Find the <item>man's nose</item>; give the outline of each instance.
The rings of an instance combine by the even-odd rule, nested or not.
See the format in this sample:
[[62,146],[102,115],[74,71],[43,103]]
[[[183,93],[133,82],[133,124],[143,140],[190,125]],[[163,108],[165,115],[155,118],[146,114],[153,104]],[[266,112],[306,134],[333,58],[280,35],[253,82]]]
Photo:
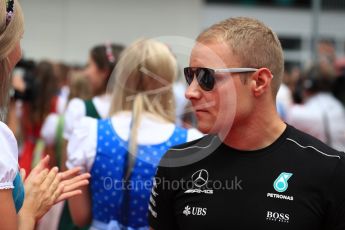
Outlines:
[[200,99],[201,95],[201,89],[195,77],[194,77],[193,81],[191,83],[187,88],[185,93],[185,97],[189,100],[198,99]]

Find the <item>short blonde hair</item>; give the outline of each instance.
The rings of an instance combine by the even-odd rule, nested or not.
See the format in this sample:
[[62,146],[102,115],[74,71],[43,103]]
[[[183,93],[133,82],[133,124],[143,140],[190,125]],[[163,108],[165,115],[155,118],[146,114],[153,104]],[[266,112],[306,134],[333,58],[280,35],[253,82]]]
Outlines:
[[73,70],[68,73],[69,82],[69,86],[70,92],[68,97],[68,101],[69,101],[74,98],[79,98],[84,100],[88,100],[92,98],[92,94],[91,85],[86,76],[80,71],[75,71]]
[[197,39],[198,42],[211,42],[215,40],[221,42],[225,42],[231,49],[242,65],[241,67],[249,67],[260,68],[264,67],[269,68],[274,77],[272,81],[272,93],[275,98],[281,83],[284,70],[284,63],[283,52],[280,41],[277,36],[268,26],[256,19],[245,17],[237,17],[233,18],[230,18],[213,25],[202,32]]
[[10,21],[7,24],[7,13],[6,0],[1,0],[0,3],[0,88],[0,120],[4,120],[6,115],[9,90],[11,84],[11,80],[10,75],[12,70],[10,69],[8,57],[10,53],[14,50],[22,35],[24,31],[24,20],[21,8],[18,2],[18,0],[14,0],[14,8],[13,15]]

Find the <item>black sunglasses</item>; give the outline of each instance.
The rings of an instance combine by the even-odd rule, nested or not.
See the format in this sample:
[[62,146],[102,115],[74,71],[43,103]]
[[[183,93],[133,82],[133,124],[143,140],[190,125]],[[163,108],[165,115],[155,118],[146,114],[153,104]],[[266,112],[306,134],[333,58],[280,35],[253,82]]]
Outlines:
[[215,74],[218,73],[237,73],[254,72],[258,70],[259,69],[253,68],[233,68],[215,69],[200,67],[185,67],[184,70],[185,79],[189,85],[191,84],[194,78],[195,75],[197,80],[197,81],[201,88],[206,91],[210,91],[214,88],[215,82]]

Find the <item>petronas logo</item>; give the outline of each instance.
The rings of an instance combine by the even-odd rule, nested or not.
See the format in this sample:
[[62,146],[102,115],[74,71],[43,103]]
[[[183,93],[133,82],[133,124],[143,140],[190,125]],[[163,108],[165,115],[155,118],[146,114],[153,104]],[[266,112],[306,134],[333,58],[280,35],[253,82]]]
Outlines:
[[286,191],[288,188],[288,182],[289,178],[294,174],[290,173],[282,172],[275,181],[274,180],[273,186],[276,191],[281,193]]

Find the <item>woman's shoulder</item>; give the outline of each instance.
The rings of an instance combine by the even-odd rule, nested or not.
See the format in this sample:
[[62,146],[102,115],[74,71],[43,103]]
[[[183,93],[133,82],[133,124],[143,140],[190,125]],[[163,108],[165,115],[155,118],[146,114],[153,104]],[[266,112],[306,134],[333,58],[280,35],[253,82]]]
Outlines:
[[195,128],[191,128],[187,129],[187,142],[195,140],[200,138],[204,136],[204,134],[200,132],[200,131]]
[[2,149],[6,149],[13,157],[18,158],[18,148],[16,139],[13,133],[9,128],[7,125],[2,122],[0,122],[0,139],[3,146],[2,145]]
[[80,119],[86,115],[86,110],[85,105],[83,100],[79,98],[73,98],[68,104],[66,110],[64,114],[64,130],[63,134],[64,138],[68,140],[71,137],[75,124],[79,122]]
[[67,104],[67,109],[70,108],[70,109],[76,106],[79,108],[80,107],[85,106],[84,100],[83,100],[79,98],[74,98],[70,100]]
[[81,118],[75,126],[73,132],[74,133],[81,133],[87,135],[91,134],[89,133],[92,132],[97,132],[97,130],[98,122],[103,120],[101,120],[94,118],[86,116],[85,116]]
[[84,100],[83,100],[79,98],[73,98],[68,102],[67,107],[65,112],[65,116],[67,120],[70,118],[78,118],[79,120],[79,117],[84,116],[86,115],[86,111],[85,104]]
[[0,162],[0,189],[4,189],[13,188],[13,181],[18,171],[18,151],[17,142],[12,131],[8,128],[6,124],[0,122],[0,143],[2,144]]
[[189,142],[200,138],[204,136],[204,134],[200,132],[200,131],[193,127],[191,128],[187,128],[179,126],[174,124],[175,126],[175,130],[177,130],[177,132],[186,133],[187,137],[186,135],[186,142]]
[[90,117],[83,117],[75,126],[72,134],[69,140],[67,148],[67,160],[66,164],[68,168],[81,167],[83,172],[90,171],[92,165],[96,154],[97,140],[97,132],[98,132],[97,128],[98,120]]

